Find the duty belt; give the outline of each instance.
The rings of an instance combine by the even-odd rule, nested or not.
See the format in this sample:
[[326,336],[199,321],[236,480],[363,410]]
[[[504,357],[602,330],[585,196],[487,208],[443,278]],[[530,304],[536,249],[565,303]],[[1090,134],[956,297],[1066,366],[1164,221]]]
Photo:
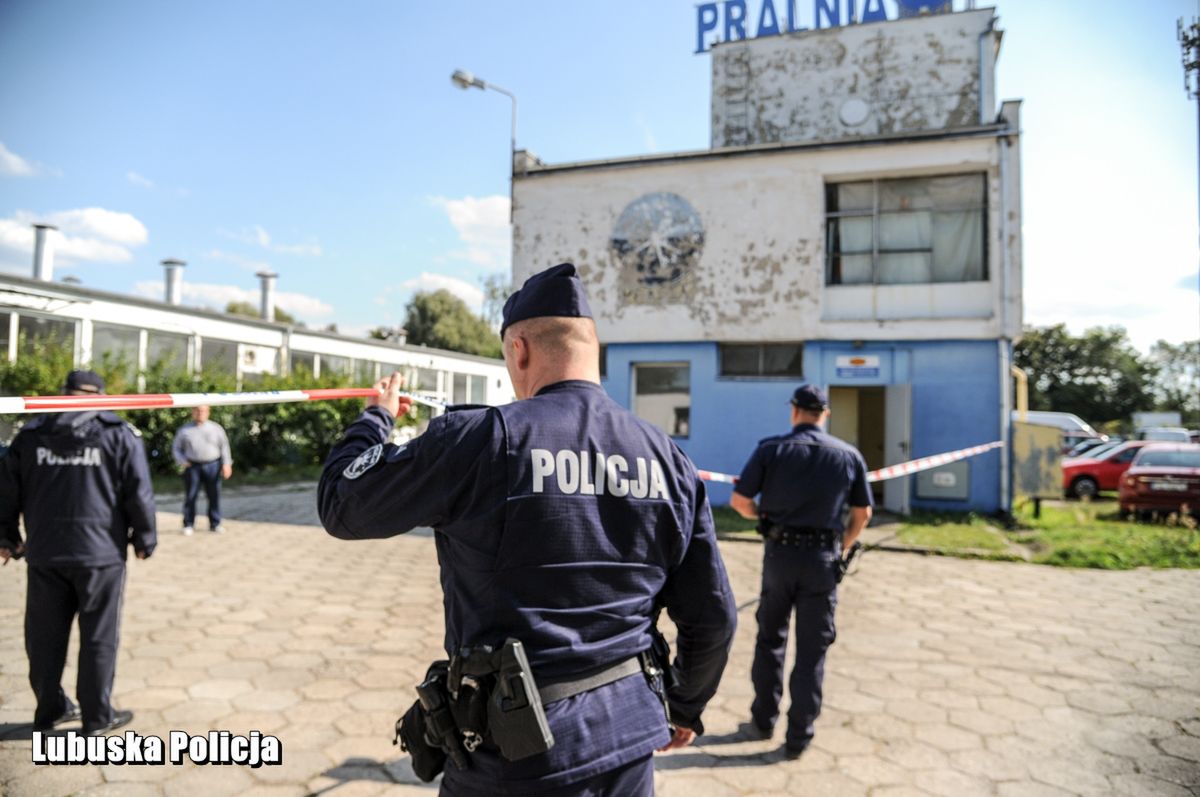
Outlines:
[[554,682],[539,686],[539,692],[543,705],[555,702],[589,691],[643,671],[643,664],[640,658],[635,656],[613,665],[599,668],[589,671],[581,676],[570,680]]
[[777,525],[771,525],[765,535],[767,539],[783,545],[810,548],[823,548],[832,546],[841,538],[841,532],[835,529],[808,527],[797,527]]

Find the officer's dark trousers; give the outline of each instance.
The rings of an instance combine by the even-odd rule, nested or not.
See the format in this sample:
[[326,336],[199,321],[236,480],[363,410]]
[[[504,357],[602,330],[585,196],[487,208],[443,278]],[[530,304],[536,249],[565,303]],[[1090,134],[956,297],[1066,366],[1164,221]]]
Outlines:
[[217,459],[207,463],[194,463],[183,471],[185,490],[183,513],[184,526],[194,526],[199,491],[202,485],[207,499],[210,528],[216,528],[220,523],[221,460]]
[[[541,797],[654,797],[654,771],[653,756],[649,755],[616,768],[573,783],[539,790],[506,790],[503,783],[484,784],[480,789],[466,784],[471,781],[453,772],[448,779],[444,774],[438,797],[493,797],[499,794],[526,794]],[[447,763],[448,770],[454,765]]]
[[751,675],[756,694],[751,710],[753,722],[762,728],[773,728],[778,719],[783,683],[783,673],[791,612],[796,614],[796,658],[789,684],[790,699],[786,743],[789,748],[804,749],[814,734],[813,724],[820,713],[824,662],[827,649],[835,640],[836,576],[840,542],[824,547],[790,546],[767,540],[765,546],[761,597],[757,613],[758,633]]
[[112,720],[111,694],[116,663],[125,571],[124,562],[103,567],[47,567],[29,566],[25,623],[26,648],[30,666],[30,682],[37,700],[34,722],[39,727],[49,726],[73,706],[61,686],[72,622],[79,616],[80,644],[76,695],[79,701],[84,729],[103,726]]

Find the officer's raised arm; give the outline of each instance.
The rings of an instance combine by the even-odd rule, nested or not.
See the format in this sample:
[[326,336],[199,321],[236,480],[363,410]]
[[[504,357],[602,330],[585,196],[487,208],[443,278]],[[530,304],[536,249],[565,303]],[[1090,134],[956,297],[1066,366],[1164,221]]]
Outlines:
[[400,446],[386,443],[398,415],[408,411],[412,400],[398,395],[403,380],[398,373],[379,382],[380,398],[368,400],[368,406],[332,450],[325,463],[318,489],[318,512],[328,534],[343,539],[389,538],[423,526],[437,526],[453,515],[456,505],[454,484],[468,484],[488,437],[482,433],[489,421],[479,412],[455,412],[433,419],[424,435]]

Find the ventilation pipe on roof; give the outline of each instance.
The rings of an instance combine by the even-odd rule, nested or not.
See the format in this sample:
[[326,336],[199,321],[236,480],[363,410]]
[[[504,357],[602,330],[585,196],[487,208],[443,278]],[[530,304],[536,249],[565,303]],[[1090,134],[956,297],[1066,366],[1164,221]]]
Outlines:
[[164,299],[167,304],[180,306],[182,298],[182,274],[187,262],[176,259],[166,259],[160,262],[164,268],[165,282],[165,292]]
[[262,271],[255,274],[260,280],[261,289],[260,308],[260,315],[262,319],[269,321],[275,321],[275,283],[279,275],[270,271]]
[[43,281],[52,281],[53,277],[54,246],[57,229],[54,225],[36,223],[32,225],[35,231],[35,238],[33,260],[33,279]]

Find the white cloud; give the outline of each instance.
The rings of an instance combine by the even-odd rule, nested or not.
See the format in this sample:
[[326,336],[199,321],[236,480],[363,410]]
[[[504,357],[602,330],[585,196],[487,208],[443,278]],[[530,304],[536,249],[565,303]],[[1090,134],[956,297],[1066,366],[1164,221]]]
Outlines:
[[482,197],[469,196],[459,199],[451,199],[443,197],[432,197],[431,202],[444,210],[466,248],[446,253],[451,257],[461,259],[491,269],[509,269],[511,257],[510,199],[500,194]]
[[265,270],[272,270],[272,266],[268,262],[244,256],[236,253],[232,253],[217,249],[214,249],[204,253],[203,258],[223,262],[227,262],[238,266],[249,271],[255,272]]
[[0,141],[0,175],[22,177],[35,175],[37,170],[34,164],[7,149],[4,144]]
[[[248,302],[257,307],[260,301],[260,293],[258,289],[225,284],[188,282],[185,278],[182,285],[182,294],[184,302],[191,305],[209,307],[222,311],[230,301]],[[328,317],[333,314],[333,307],[317,298],[300,293],[290,292],[276,292],[276,306],[305,320]],[[156,281],[139,281],[134,286],[135,294],[146,298],[162,299],[164,291],[163,284]]]
[[275,242],[271,235],[259,224],[236,232],[218,229],[218,233],[228,238],[259,247],[265,250],[281,254],[317,257],[323,255],[323,250],[319,243],[314,241],[310,243],[286,244]]
[[154,189],[156,183],[135,171],[127,171],[126,177],[129,182],[136,186],[147,189]]
[[484,297],[483,291],[479,287],[464,280],[449,276],[427,272],[423,272],[419,277],[407,280],[399,285],[399,289],[410,294],[422,291],[435,291],[444,289],[462,299],[472,311],[477,313],[481,311]]
[[643,144],[647,151],[653,153],[659,150],[655,135],[643,115],[639,114],[635,118],[635,123],[641,132],[643,140]]
[[58,228],[54,244],[55,259],[64,263],[81,262],[121,263],[132,261],[131,248],[147,243],[148,233],[143,223],[131,214],[93,207],[39,214],[19,209],[12,217],[0,218],[0,264],[11,270],[31,267],[34,242],[33,222],[46,223]]

